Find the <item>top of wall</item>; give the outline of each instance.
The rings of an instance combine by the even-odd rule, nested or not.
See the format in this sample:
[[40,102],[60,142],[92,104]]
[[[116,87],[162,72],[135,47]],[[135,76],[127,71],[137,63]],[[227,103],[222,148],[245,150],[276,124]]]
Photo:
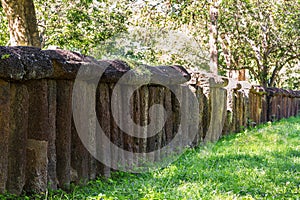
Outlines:
[[[38,48],[21,46],[11,47],[0,46],[0,78],[10,82],[17,81],[24,81],[38,79],[75,79],[79,69],[89,69],[88,66],[94,66],[104,71],[99,82],[117,83],[124,74],[128,75],[124,82],[127,84],[145,84],[145,80],[151,83],[156,83],[166,85],[172,85],[186,83],[197,85],[208,88],[213,86],[218,87],[225,87],[228,83],[227,78],[214,77],[214,76],[208,73],[200,72],[189,72],[181,66],[176,65],[170,66],[159,66],[153,67],[145,65],[136,66],[133,70],[126,62],[119,60],[97,60],[93,57],[82,55],[78,53],[59,49],[53,50],[42,50]],[[264,88],[260,86],[251,86],[251,92],[261,95],[266,95],[275,96],[279,95],[300,98],[300,91],[296,91],[273,88]],[[99,75],[90,70],[87,79],[93,79],[98,77]],[[245,87],[231,86],[238,90]]]
[[[116,82],[126,73],[130,73],[126,81],[130,84],[139,84],[147,78],[150,79],[149,81],[159,82],[163,84],[179,84],[187,82],[191,77],[189,73],[182,67],[177,65],[169,66],[161,66],[153,67],[145,65],[140,66],[136,66],[136,70],[132,70],[126,62],[118,60],[105,60],[99,61],[92,57],[69,51],[59,49],[53,50],[43,50],[33,47],[22,47],[24,46],[8,47],[0,46],[0,79],[3,79],[7,81],[23,81],[35,79],[75,79],[79,69],[88,70],[90,65],[101,69],[104,73],[102,74],[100,82]],[[94,78],[99,74],[90,74],[95,77],[89,77]]]

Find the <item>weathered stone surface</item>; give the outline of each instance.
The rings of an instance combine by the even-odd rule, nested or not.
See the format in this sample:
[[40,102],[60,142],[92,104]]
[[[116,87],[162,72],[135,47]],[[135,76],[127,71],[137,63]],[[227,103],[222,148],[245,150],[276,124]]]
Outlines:
[[11,80],[38,79],[49,77],[53,72],[53,68],[51,62],[46,54],[38,48],[30,47],[20,47],[22,46],[14,47],[6,47],[0,46],[0,77],[7,80]]
[[[189,126],[188,137],[190,142],[187,144],[190,148],[194,145],[195,145],[194,141],[197,141],[196,145],[198,146],[202,141],[203,129],[202,125],[203,121],[203,114],[204,103],[203,99],[204,95],[202,90],[198,91],[199,92],[194,91],[194,87],[188,86],[189,90],[187,90],[187,95],[189,95],[188,102],[188,118]],[[192,91],[193,91],[193,98],[188,94]],[[201,100],[199,102],[198,97],[201,96]],[[190,140],[193,136],[194,140]]]
[[60,188],[68,189],[70,185],[71,177],[71,132],[72,110],[72,90],[73,82],[66,80],[57,80],[57,99],[56,122],[56,153],[57,161],[56,166],[57,172],[57,176]]
[[[149,91],[147,86],[141,86],[143,87],[139,88],[140,100],[140,126],[143,127],[147,126],[148,125],[149,111]],[[142,130],[144,131],[140,130],[141,132],[141,133],[139,141],[139,152],[142,153],[141,159],[140,163],[143,163],[143,161],[146,161],[147,144],[147,140],[148,134],[147,129]]]
[[[133,94],[132,99],[132,106],[133,110],[131,115],[134,122],[136,124],[140,126],[141,124],[141,108],[140,99],[141,101],[140,94],[140,90],[136,90]],[[140,144],[139,146],[140,140],[138,133],[136,138],[135,136],[133,139],[133,152],[138,153],[136,152],[140,152]],[[139,161],[135,159],[134,163],[137,167]],[[135,131],[139,131],[137,130],[132,130]],[[138,128],[139,130],[139,127]]]
[[76,81],[76,87],[77,91],[73,93],[74,100],[72,106],[74,110],[73,117],[75,123],[72,123],[72,149],[71,153],[72,157],[71,163],[73,170],[76,170],[77,178],[71,181],[85,183],[89,180],[90,170],[90,156],[88,150],[93,152],[95,147],[91,144],[94,139],[90,132],[90,126],[95,126],[90,123],[92,119],[93,112],[91,109],[96,108],[93,104],[94,99],[92,94],[88,93],[91,89],[89,84],[85,81]]
[[93,157],[97,154],[96,151],[96,124],[97,117],[96,114],[96,100],[95,96],[96,96],[95,92],[96,92],[97,85],[93,84],[89,84],[85,85],[86,96],[88,97],[87,99],[86,106],[87,104],[86,110],[88,118],[88,128],[87,128],[89,140],[88,142],[90,155],[89,156],[89,178],[91,179],[95,179],[98,173],[97,170],[97,160]]
[[[173,118],[172,116],[173,124],[173,134],[172,132],[173,137],[177,134],[179,133],[180,122],[182,113],[181,114],[180,106],[181,108],[180,100],[179,98],[181,94],[181,89],[175,86],[173,88],[174,91],[178,91],[177,92],[176,96],[173,92],[171,95],[172,101],[172,106]],[[180,137],[181,137],[181,135],[177,136]],[[180,145],[178,142],[178,146]]]
[[49,188],[53,189],[57,189],[58,182],[57,178],[56,167],[57,158],[56,160],[56,147],[55,143],[56,137],[56,97],[56,81],[54,80],[49,80],[47,81],[48,89],[48,118],[49,126],[48,147],[48,183]]
[[4,192],[6,188],[7,173],[8,161],[8,142],[9,134],[10,104],[10,83],[0,80],[0,139],[0,170],[0,193],[4,193]]
[[27,191],[37,193],[41,192],[45,192],[47,190],[48,170],[48,158],[47,154],[48,146],[48,142],[46,141],[37,140],[33,139],[28,139],[27,141],[26,174],[26,183],[24,189]]
[[[99,165],[100,170],[99,168],[101,174],[106,177],[110,177],[110,167],[104,164],[107,163],[110,165],[111,161],[111,151],[110,146],[112,146],[108,143],[102,142],[104,141],[104,137],[106,137],[110,140],[111,131],[111,127],[110,120],[106,120],[110,117],[110,101],[109,86],[105,83],[100,83],[97,89],[96,104],[97,116],[100,127],[97,127],[102,130],[97,130],[96,140],[97,146],[97,155],[100,159],[104,161],[105,162]],[[103,131],[105,135],[101,134],[100,135],[100,131]]]
[[227,92],[227,115],[225,123],[223,129],[223,134],[233,133],[239,131],[243,128],[249,125],[249,114],[250,110],[249,103],[249,90],[250,90],[252,86],[248,82],[244,81],[238,81],[234,79],[229,79],[229,83],[227,87],[226,86]]
[[174,118],[172,110],[172,93],[170,89],[166,89],[165,91],[164,100],[164,107],[166,111],[166,116],[165,131],[165,141],[164,146],[169,144],[168,143],[173,139],[173,126]]
[[79,184],[84,184],[88,181],[89,177],[89,153],[82,143],[81,139],[80,139],[76,130],[76,128],[73,121],[72,122],[72,131],[71,142],[72,140],[71,149],[71,166],[74,172],[72,177],[71,175],[71,181],[76,183]]
[[[115,120],[113,115],[112,112],[110,117],[111,125],[111,142],[118,147],[122,149],[124,148],[123,134]],[[118,168],[124,166],[124,155],[122,151],[118,151],[116,148],[112,148],[111,153],[111,164],[113,169],[120,169]],[[118,104],[116,101],[114,102],[111,101],[111,107],[113,107],[115,108],[115,112],[114,114],[119,116],[123,113],[121,111],[122,109],[122,105]],[[112,96],[112,93],[115,88],[115,84],[109,84],[109,88],[110,96]],[[121,96],[121,92],[122,91],[118,90],[116,92],[116,98],[118,99],[122,98]]]
[[37,192],[42,192],[46,190],[47,186],[47,182],[48,154],[47,156],[48,148],[48,142],[51,132],[51,127],[49,123],[49,114],[48,91],[48,86],[46,78],[41,80],[32,80],[25,83],[27,87],[29,95],[29,108],[28,119],[30,123],[28,125],[28,136],[29,142],[27,148],[27,156],[26,177],[26,181],[25,190],[31,190]]
[[124,74],[130,70],[130,68],[128,64],[126,62],[118,60],[102,60],[104,61],[99,61],[103,67],[104,66],[106,68],[105,72],[102,76],[100,82],[113,83],[117,82]]
[[270,96],[272,97],[275,96],[294,97],[298,97],[299,99],[300,95],[300,91],[294,91],[280,88],[276,88],[272,87],[274,88],[265,88],[265,92]]
[[208,130],[204,139],[205,143],[207,141],[213,142],[218,140],[222,134],[222,130],[224,125],[227,110],[226,112],[227,104],[226,106],[227,100],[227,93],[226,89],[222,88],[222,87],[226,86],[222,83],[223,84],[218,84],[211,79],[210,80],[210,85],[211,83],[209,100],[210,108],[210,117],[211,115],[210,124]]
[[[179,84],[187,82],[190,78],[190,75],[183,67],[179,66],[158,66],[154,67],[145,65],[141,65],[131,70],[126,72],[126,76],[122,77],[123,84],[134,85],[146,84],[151,84],[170,85]],[[102,80],[105,81],[105,79]]]
[[268,106],[267,99],[267,95],[263,95],[261,98],[262,114],[260,123],[264,123],[268,121]]
[[210,99],[210,90],[213,85],[217,85],[214,87],[225,87],[227,82],[228,81],[225,81],[221,78],[217,78],[217,80],[215,83],[215,76],[212,74],[204,72],[198,72],[192,71],[191,74],[191,79],[188,83],[189,85],[201,87],[203,95],[203,114],[202,119],[203,117],[203,122],[201,125],[203,128],[203,134],[202,139],[203,141],[209,129],[211,121],[211,112]]
[[189,89],[187,88],[189,87],[182,86],[178,87],[179,93],[180,94],[176,97],[179,99],[180,103],[180,120],[179,124],[180,124],[181,131],[179,130],[177,134],[176,132],[177,136],[179,134],[180,139],[180,144],[177,146],[182,147],[183,147],[184,143],[187,139],[189,128],[188,130],[188,125],[189,121],[188,120],[189,104],[187,96],[185,92],[185,89]]
[[[133,127],[133,123],[134,109],[134,99],[131,95],[133,92],[133,86],[129,85],[123,85],[121,86],[122,100],[122,107],[121,114],[123,125],[126,131],[122,130],[123,135],[124,149],[125,150],[129,152],[133,152],[136,147],[135,142],[135,137],[131,136],[134,132],[135,131]],[[128,167],[132,167],[136,162],[133,155],[129,153],[125,158]],[[126,101],[127,103],[129,99],[129,105],[126,105]]]
[[9,124],[9,136],[8,143],[9,141],[8,152],[8,176],[6,186],[8,192],[16,194],[20,194],[22,191],[25,183],[26,161],[26,147],[27,141],[28,119],[29,97],[26,85],[14,83],[16,84],[11,84],[10,91],[10,109]]
[[75,79],[79,69],[82,68],[87,74],[86,79],[94,79],[99,77],[99,74],[95,74],[93,68],[89,68],[89,66],[95,66],[102,69],[100,70],[105,73],[101,78],[101,82],[117,82],[126,72],[129,75],[125,82],[128,84],[135,84],[144,83],[146,79],[152,82],[159,82],[162,84],[174,84],[183,83],[187,81],[191,78],[189,73],[182,67],[177,65],[171,66],[161,66],[153,67],[144,65],[138,66],[132,70],[131,69],[126,62],[117,60],[112,61],[108,60],[98,61],[92,57],[86,56],[73,52],[59,49],[55,50],[42,50],[38,48],[30,47],[0,47],[0,78],[8,80],[25,80],[46,78],[61,79]]
[[202,142],[203,142],[204,134],[204,110],[206,105],[207,100],[204,94],[203,93],[203,89],[201,87],[197,86],[196,86],[195,90],[196,88],[195,94],[197,99],[199,103],[199,127],[198,132],[194,141],[193,142],[193,146],[197,146],[198,145]]
[[24,78],[25,74],[25,68],[18,55],[12,52],[12,50],[5,47],[0,47],[0,60],[1,58],[0,67],[0,78],[3,79],[8,79],[6,80],[15,79],[20,80]]
[[268,106],[267,115],[267,119],[271,121],[278,120],[282,118],[286,118],[287,117],[296,115],[294,111],[298,109],[294,106],[294,99],[298,98],[299,96],[299,92],[297,91],[293,91],[277,88],[266,88],[265,90],[267,94],[267,101]]
[[26,82],[26,85],[28,89],[29,97],[29,109],[28,118],[30,123],[28,125],[28,138],[31,139],[48,141],[50,134],[49,114],[49,110],[48,105],[49,107],[48,98],[48,89],[47,80],[43,79],[41,80],[34,80]]
[[182,130],[182,134],[183,142],[181,147],[186,148],[184,147],[189,147],[193,146],[193,142],[197,137],[199,133],[199,119],[200,109],[199,111],[200,102],[198,102],[196,92],[194,87],[187,85],[181,85],[181,86],[183,101],[182,105],[183,109],[181,109],[182,117],[181,115],[182,120],[181,124]]
[[264,88],[259,86],[253,86],[250,90],[249,96],[250,112],[249,114],[251,123],[255,125],[255,124],[259,124],[267,121],[267,98],[266,94],[267,94]]
[[[163,106],[164,102],[164,94],[165,88],[163,87],[153,86],[149,91],[149,105],[150,107],[156,104]],[[157,161],[161,161],[161,152],[160,150],[162,146],[163,141],[163,137],[165,133],[165,131],[163,127],[160,131],[159,129],[155,136],[149,138],[153,141],[151,142],[154,148],[153,150],[155,151],[154,156],[154,160]],[[161,109],[160,111],[156,111],[155,116],[154,114],[150,120],[155,122],[153,123],[158,125],[163,123],[161,122],[164,122],[164,117],[165,119],[164,113]]]
[[[147,138],[147,152],[153,152],[157,150],[158,149],[157,138],[158,140],[157,132],[156,135]],[[155,99],[159,100],[159,98],[155,95],[157,95],[156,90],[157,92],[156,86],[149,86],[149,101],[148,105],[149,105],[148,109],[156,103]],[[152,116],[151,119],[149,115],[149,121],[148,123],[156,123],[157,117],[158,116]],[[154,162],[155,160],[155,154],[148,154],[150,155],[148,159],[149,159],[149,162]],[[149,132],[152,131],[149,126]]]
[[[87,160],[83,160],[83,162],[87,161],[88,167],[88,179],[81,181],[86,181],[89,179],[94,179],[97,174],[97,164],[95,159],[92,157],[96,155],[96,109],[96,100],[95,98],[96,94],[96,90],[97,84],[92,84],[84,80],[77,80],[75,84],[76,88],[73,92],[74,97],[73,102],[73,108],[77,111],[73,113],[74,120],[76,127],[77,132],[81,138],[76,139],[76,143],[80,146],[77,152],[79,157],[85,156]],[[85,174],[79,167],[78,170],[78,175]],[[77,141],[80,139],[82,141]],[[88,152],[84,151],[88,150]]]
[[85,56],[78,53],[64,50],[56,49],[58,50],[45,50],[44,53],[48,55],[49,59],[52,61],[53,65],[53,74],[48,78],[61,79],[75,79],[78,71],[80,67],[84,64],[93,64],[98,62],[94,59],[90,57]]
[[236,79],[229,79],[228,85],[226,86],[227,92],[227,112],[223,129],[223,135],[229,134],[232,131],[234,131],[235,123],[234,112],[233,110],[236,110],[235,99],[236,101],[235,95],[236,97],[235,92],[241,89],[242,86],[238,82]]

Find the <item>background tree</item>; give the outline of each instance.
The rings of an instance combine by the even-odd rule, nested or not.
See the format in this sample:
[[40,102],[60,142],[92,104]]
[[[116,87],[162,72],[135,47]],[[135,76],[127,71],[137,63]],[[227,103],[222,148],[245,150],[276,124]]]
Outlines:
[[280,84],[280,74],[283,68],[290,69],[296,65],[299,61],[300,51],[300,11],[299,2],[295,1],[280,1],[270,0],[266,1],[250,0],[246,1],[236,0],[228,0],[221,3],[220,16],[220,38],[222,46],[221,61],[223,69],[248,69],[252,78],[258,81],[258,83],[264,86],[273,87]]
[[20,45],[35,46],[45,48],[51,45],[88,54],[92,52],[93,47],[100,45],[100,42],[105,40],[111,37],[115,34],[126,30],[126,21],[127,11],[125,1],[118,2],[111,0],[100,1],[86,0],[60,0],[56,1],[52,0],[48,1],[40,0],[19,0],[15,1],[11,0],[2,0],[2,7],[0,7],[1,26],[0,35],[2,45],[7,44],[7,34],[6,19],[8,22],[11,41],[11,45]]
[[10,35],[10,44],[14,46],[16,45],[25,46],[31,46],[40,47],[41,43],[40,42],[39,35],[37,27],[35,10],[34,5],[32,0],[1,0],[2,6],[7,18]]
[[97,46],[101,45],[101,42],[106,40],[118,33],[122,32],[126,30],[128,12],[127,10],[125,1],[120,1],[106,0],[102,1],[84,0],[52,0],[48,1],[40,0],[35,0],[35,4],[37,8],[37,16],[40,33],[43,40],[42,45],[44,47],[51,45],[59,46],[61,48],[77,51],[86,54],[93,54],[93,49]]
[[122,57],[129,60],[150,64],[172,64],[176,63],[188,68],[192,68],[209,70],[209,47],[208,43],[209,37],[208,31],[209,23],[209,4],[205,1],[197,1],[193,0],[181,1],[180,0],[166,1],[153,0],[151,1],[135,1],[127,4],[131,14],[128,17],[128,31],[116,36],[110,40],[105,41],[103,45],[99,46],[97,57],[101,57],[103,55],[107,57]]

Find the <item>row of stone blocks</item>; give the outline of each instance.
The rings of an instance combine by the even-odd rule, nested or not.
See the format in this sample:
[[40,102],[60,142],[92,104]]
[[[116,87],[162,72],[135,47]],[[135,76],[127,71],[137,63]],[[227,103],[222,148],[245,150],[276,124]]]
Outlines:
[[[13,193],[20,194],[23,190],[37,192],[45,191],[49,187],[54,189],[58,187],[67,189],[71,182],[83,183],[100,175],[109,176],[111,169],[100,163],[87,151],[78,135],[72,116],[72,95],[73,81],[67,80],[50,80],[42,79],[28,81],[20,83],[0,80],[0,127],[1,133],[0,148],[1,152],[0,159],[0,188],[1,192],[7,191]],[[95,109],[97,113],[97,117],[102,129],[114,144],[131,152],[147,152],[156,150],[167,144],[174,136],[177,131],[180,118],[179,103],[169,89],[161,86],[143,86],[133,94],[130,117],[126,112],[120,112],[122,120],[132,117],[136,124],[144,125],[153,120],[158,123],[163,119],[163,113],[159,113],[152,119],[149,118],[148,108],[155,104],[160,104],[165,107],[167,119],[164,128],[154,136],[146,139],[132,137],[122,132],[114,120],[111,111],[110,99],[114,83],[100,83],[97,90]],[[95,134],[96,128],[93,123],[85,125],[86,134]],[[111,159],[122,161],[122,155],[105,152],[105,157],[121,157]],[[97,145],[103,145],[100,138],[95,137],[94,145],[97,152]],[[198,133],[194,142],[198,144],[203,136]],[[187,91],[187,86],[181,86],[181,92]],[[87,86],[86,93],[80,95],[91,95]],[[115,105],[121,111],[124,105]],[[88,105],[94,101],[91,97],[90,102],[86,102]]]
[[[237,132],[246,127],[253,126],[270,121],[276,121],[281,119],[299,115],[300,109],[300,92],[282,89],[274,88],[264,88],[260,86],[253,86],[246,82],[237,82],[237,88],[228,88],[228,94],[232,94],[232,98],[228,98],[233,103],[230,105],[228,105],[228,109],[226,122],[222,133]],[[231,126],[228,131],[228,126]]]
[[[131,152],[143,153],[158,150],[169,143],[173,138],[178,130],[181,117],[180,109],[189,110],[191,106],[187,103],[186,92],[190,90],[187,85],[180,85],[189,79],[189,75],[185,69],[179,66],[161,66],[155,67],[143,66],[143,70],[147,71],[146,78],[163,83],[166,87],[156,84],[146,84],[135,91],[130,101],[130,113],[122,112],[126,106],[126,102],[114,105],[119,112],[124,123],[128,123],[127,119],[132,118],[135,123],[144,126],[152,120],[157,125],[166,117],[166,122],[162,129],[154,136],[142,138],[132,137],[123,132],[117,124],[112,114],[112,107],[111,103],[112,93],[117,81],[131,69],[127,64],[121,61],[99,61],[76,53],[61,50],[51,51],[43,51],[39,49],[28,47],[0,47],[1,60],[0,65],[0,131],[1,135],[0,146],[0,193],[7,192],[20,194],[23,190],[33,192],[41,192],[49,188],[56,189],[57,187],[68,189],[71,182],[83,183],[100,175],[109,176],[112,169],[95,159],[82,143],[82,138],[79,138],[72,114],[72,100],[74,81],[81,66],[88,70],[88,66],[94,66],[105,69],[94,95],[89,81],[81,81],[82,92],[77,96],[88,96],[92,98],[86,98],[84,104],[91,105],[81,111],[91,113],[96,111],[97,119],[106,135],[114,145]],[[81,125],[87,135],[91,135],[93,146],[93,155],[106,154],[101,156],[121,163],[125,156],[107,151],[102,153],[100,146],[104,145],[101,138],[95,135],[97,128],[91,120],[91,123]],[[143,83],[145,76],[131,73],[131,78],[120,88],[119,99],[129,95],[124,90],[132,88],[137,84]],[[166,113],[158,113],[150,119],[149,108],[155,104],[161,104],[165,109]],[[190,145],[197,145],[203,138],[203,132],[197,133]],[[181,99],[175,96],[168,87],[177,89]],[[160,158],[160,151],[156,151],[153,158],[154,161]],[[185,133],[192,132],[188,125],[181,131]],[[201,89],[193,91],[201,98]],[[193,119],[186,119],[189,123],[193,124]],[[137,164],[139,160],[132,160],[132,164]],[[198,105],[204,110],[203,103]],[[91,108],[95,110],[85,110]],[[179,105],[180,100],[183,104]]]
[[[2,138],[0,142],[1,155],[0,160],[0,185],[1,192],[7,191],[11,193],[20,194],[23,190],[33,192],[42,192],[49,188],[55,189],[60,188],[68,189],[71,182],[77,183],[83,183],[100,175],[105,176],[110,176],[111,168],[106,166],[94,158],[86,148],[79,137],[72,115],[72,91],[74,82],[70,80],[61,80],[42,79],[20,82],[9,82],[0,80],[0,127]],[[152,85],[143,86],[136,90],[131,98],[130,107],[130,113],[123,111],[125,104],[111,105],[111,98],[115,83],[100,83],[97,88],[96,99],[88,98],[86,105],[95,104],[91,107],[96,110],[98,120],[102,129],[113,144],[130,152],[143,153],[158,150],[168,144],[175,136],[178,131],[182,114],[179,109],[190,111],[189,101],[184,99],[190,87],[186,85],[182,85],[176,89],[182,94],[181,105],[178,99],[167,87]],[[199,124],[199,129],[189,146],[195,146],[205,140],[209,141],[217,139],[222,128],[223,112],[216,107],[214,120],[209,119],[208,102],[200,87],[193,87],[193,91],[199,102]],[[129,123],[127,119],[132,118],[135,123],[143,126],[153,120],[155,125],[166,119],[164,126],[155,136],[140,138],[130,136],[122,131],[116,123],[112,114],[111,106],[116,106],[124,123]],[[95,154],[106,154],[102,156],[122,165],[122,159],[130,159],[122,155],[108,151],[104,152],[99,146],[103,145],[102,138],[95,135],[97,130],[94,123],[82,125],[87,135],[92,135]],[[150,119],[149,108],[155,104],[164,106],[166,113],[158,113]],[[183,137],[189,132],[194,131],[191,127],[196,120],[186,119],[190,125],[182,127]],[[87,83],[82,83],[83,91],[82,96],[93,96]],[[120,92],[120,99],[129,94],[122,92],[133,86],[123,85]],[[215,101],[225,108],[226,95],[225,90],[221,90],[224,102]],[[152,161],[160,159],[159,151],[156,151]],[[131,158],[133,164],[138,165],[139,161]],[[92,113],[92,110],[82,110],[82,112]],[[136,131],[131,127],[132,132]],[[221,93],[217,91],[213,94]],[[213,124],[208,124],[210,120]]]
[[[202,126],[205,127],[205,122],[209,128],[202,134],[206,137],[202,138],[210,138],[210,141],[216,141],[223,135],[238,132],[247,127],[251,127],[266,122],[279,120],[283,118],[300,115],[300,91],[294,91],[285,89],[273,88],[266,88],[256,85],[252,85],[246,81],[239,81],[232,79],[228,79],[224,77],[217,77],[209,73],[197,72],[191,72],[191,79],[188,84],[201,88],[203,94],[199,102],[204,102],[204,106],[207,110],[207,114],[203,113],[206,119],[203,122]],[[214,127],[213,134],[207,131]],[[218,128],[215,127],[221,126]]]
[[[96,111],[97,119],[102,129],[113,144],[130,152],[144,153],[158,150],[171,142],[179,130],[181,118],[185,116],[181,109],[189,112],[195,109],[189,104],[187,91],[191,91],[197,100],[198,117],[185,119],[188,125],[184,127],[182,137],[195,130],[193,126],[198,122],[198,130],[189,146],[196,146],[203,142],[219,140],[221,135],[239,131],[241,128],[273,120],[296,115],[300,109],[299,92],[252,86],[248,83],[230,80],[203,73],[195,72],[189,73],[183,68],[179,66],[162,66],[154,68],[145,65],[143,69],[163,83],[168,87],[156,84],[148,84],[144,85],[134,92],[132,97],[126,92],[144,81],[143,74],[133,74],[128,81],[119,88],[119,96],[121,103],[111,104],[112,94],[118,80],[131,69],[126,63],[119,61],[100,61],[74,53],[60,50],[52,51],[42,51],[38,49],[27,47],[0,47],[1,60],[0,65],[0,135],[0,194],[6,191],[19,194],[24,190],[35,192],[44,191],[48,188],[56,189],[58,187],[68,189],[71,182],[83,183],[100,175],[108,177],[113,169],[101,163],[90,154],[100,155],[106,159],[119,162],[110,165],[121,164],[126,159],[130,159],[133,165],[138,165],[139,161],[111,151],[103,151],[103,139],[95,134],[98,128],[95,124],[94,118],[90,118],[89,123],[81,125],[80,129],[85,130],[86,134],[92,138],[89,142],[92,146],[89,153],[78,134],[78,128],[75,124],[72,112],[72,100],[74,80],[80,67],[89,64],[106,67],[105,71],[94,95],[89,81],[83,81],[80,85],[82,93],[76,95],[80,97],[90,96],[94,98],[84,98],[83,103],[90,106],[83,109],[81,113],[92,113]],[[166,118],[165,126],[155,135],[147,138],[147,132],[141,134],[145,137],[132,137],[121,130],[112,114],[112,106],[114,106],[123,123],[134,133],[134,128],[128,123],[129,119],[142,126],[150,123],[159,124]],[[164,107],[165,113],[158,112],[151,119],[149,108],[156,103]],[[129,113],[125,111],[126,98],[130,99]],[[160,151],[155,151],[153,162],[160,158]],[[170,89],[175,88],[182,99],[178,99]],[[186,78],[181,81],[178,76]]]

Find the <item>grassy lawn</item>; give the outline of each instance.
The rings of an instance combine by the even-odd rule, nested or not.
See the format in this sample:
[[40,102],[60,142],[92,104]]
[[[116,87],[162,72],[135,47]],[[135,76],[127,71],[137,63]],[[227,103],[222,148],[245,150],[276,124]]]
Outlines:
[[135,175],[121,172],[113,174],[111,178],[107,180],[96,180],[91,182],[85,187],[74,186],[70,194],[63,191],[48,192],[49,194],[26,198],[47,199],[160,199],[300,199],[300,117],[289,119],[274,123],[269,123],[238,134],[226,136],[214,144],[208,144],[195,149],[188,149],[176,162],[171,164],[166,168],[151,173]]

